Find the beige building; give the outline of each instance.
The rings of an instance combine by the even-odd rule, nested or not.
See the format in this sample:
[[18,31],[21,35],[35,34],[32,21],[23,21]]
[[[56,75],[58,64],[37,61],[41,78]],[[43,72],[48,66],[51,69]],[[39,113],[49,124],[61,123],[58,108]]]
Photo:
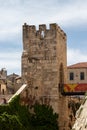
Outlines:
[[67,79],[67,83],[68,84],[64,85],[64,91],[67,92],[72,92],[73,95],[74,91],[76,95],[76,93],[82,95],[80,94],[84,94],[87,90],[87,62],[79,62],[81,63],[74,64],[67,67],[67,75],[68,73]]
[[22,63],[22,77],[24,82],[28,84],[28,95],[31,94],[29,95],[35,96],[36,99],[40,102],[48,104],[52,106],[55,112],[59,113],[59,124],[60,130],[68,130],[67,125],[68,120],[67,111],[68,113],[67,101],[66,97],[61,94],[63,89],[63,84],[66,83],[67,79],[67,58],[66,53],[67,49],[66,40],[67,40],[66,35],[64,32],[56,23],[52,24],[49,25],[49,29],[47,29],[45,24],[41,25],[39,25],[39,29],[37,30],[35,26],[33,25],[30,26],[25,23],[23,26],[23,44]]
[[21,87],[22,83],[21,75],[20,77],[18,74],[13,73],[9,75],[8,74],[6,78],[7,82],[7,90],[10,95],[12,93],[13,94]]
[[68,75],[67,82],[71,84],[74,83],[87,83],[87,62],[81,62],[79,63],[78,63],[68,66],[67,71],[68,71]]
[[9,75],[7,75],[7,70],[4,68],[3,67],[0,71],[0,103],[1,105],[4,100],[8,100],[21,86],[22,84],[22,80],[20,76],[14,73]]

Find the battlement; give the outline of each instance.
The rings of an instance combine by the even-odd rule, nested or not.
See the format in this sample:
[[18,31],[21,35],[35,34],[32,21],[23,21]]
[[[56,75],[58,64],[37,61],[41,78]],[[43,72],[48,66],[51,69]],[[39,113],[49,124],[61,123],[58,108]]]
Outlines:
[[29,30],[34,32],[35,30],[36,32],[36,27],[37,26],[33,25],[30,26],[25,23],[24,22],[23,29],[25,30]]
[[57,26],[57,30],[66,40],[66,33],[59,27],[61,26]]
[[39,31],[45,31],[47,28],[45,24],[41,24],[43,25],[39,25]]
[[29,28],[29,30],[34,31],[32,32],[36,31],[36,26],[34,25],[30,26],[28,26]]
[[56,30],[58,25],[56,23],[52,23],[51,25],[50,23],[50,30]]
[[[24,23],[23,28],[24,29],[28,29],[37,31],[36,30],[36,26],[34,25],[27,25],[27,23]],[[53,24],[49,24],[49,30],[56,30],[58,26],[56,23],[51,23]],[[48,30],[46,25],[45,24],[41,24],[40,26],[39,24],[39,29],[40,31],[44,30]]]
[[63,38],[66,39],[66,33],[61,29],[59,25],[55,23],[49,24],[49,30],[45,24],[43,24],[39,25],[39,26],[38,30],[37,30],[35,25],[27,25],[25,22],[23,26],[23,31],[26,35],[27,37],[29,32],[30,33],[36,34],[37,32],[37,35],[41,34],[42,35],[46,35],[43,33],[47,31],[52,32],[56,32],[60,33]]

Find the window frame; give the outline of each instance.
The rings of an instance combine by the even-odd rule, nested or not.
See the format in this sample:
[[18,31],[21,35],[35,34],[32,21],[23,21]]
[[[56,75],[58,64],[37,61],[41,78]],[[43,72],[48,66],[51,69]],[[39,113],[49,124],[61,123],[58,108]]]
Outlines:
[[71,72],[69,74],[69,78],[70,82],[72,80],[74,80],[74,74],[75,73]]
[[84,80],[85,78],[85,73],[84,72],[80,72],[80,80]]

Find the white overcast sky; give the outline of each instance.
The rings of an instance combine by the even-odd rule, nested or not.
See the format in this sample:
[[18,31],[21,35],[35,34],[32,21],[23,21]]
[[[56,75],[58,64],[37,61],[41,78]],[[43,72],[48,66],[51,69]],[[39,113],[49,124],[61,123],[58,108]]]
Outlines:
[[22,26],[25,22],[30,25],[34,25],[38,26],[40,24],[46,24],[47,26],[51,23],[57,23],[64,31],[67,35],[67,65],[73,64],[79,62],[87,61],[87,0],[39,0],[0,0],[0,69],[2,68],[6,68],[8,72],[8,74],[12,73],[16,73],[21,75],[21,65],[22,45]]

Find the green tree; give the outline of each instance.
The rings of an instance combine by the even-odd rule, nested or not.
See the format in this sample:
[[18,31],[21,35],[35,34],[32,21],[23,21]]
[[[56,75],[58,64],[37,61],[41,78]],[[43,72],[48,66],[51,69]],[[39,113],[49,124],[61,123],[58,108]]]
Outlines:
[[47,105],[35,104],[32,108],[25,106],[21,105],[20,102],[20,96],[17,96],[8,104],[0,106],[0,130],[58,130],[58,114],[54,113],[52,107]]
[[17,116],[15,115],[8,115],[5,111],[4,113],[0,115],[0,130],[22,130],[22,125],[19,120]]
[[34,127],[35,130],[58,130],[58,114],[54,113],[52,107],[47,105],[35,104],[34,107],[34,114],[32,114],[32,122],[31,122]]

